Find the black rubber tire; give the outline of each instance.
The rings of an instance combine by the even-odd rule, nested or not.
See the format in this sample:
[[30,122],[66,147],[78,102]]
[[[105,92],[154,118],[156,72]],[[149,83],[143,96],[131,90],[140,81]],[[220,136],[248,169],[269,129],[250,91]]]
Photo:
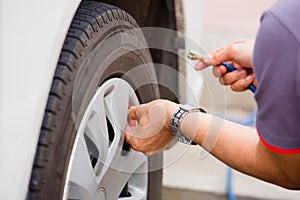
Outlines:
[[[108,39],[115,34],[138,27],[134,19],[124,11],[116,7],[98,2],[86,1],[81,3],[78,9],[70,27],[62,49],[53,80],[43,120],[31,176],[27,197],[27,199],[46,199],[53,200],[62,199],[65,178],[72,148],[76,134],[76,126],[80,121],[83,113],[97,87],[107,79],[115,77],[121,77],[125,79],[134,86],[136,82],[140,81],[141,76],[147,82],[156,82],[155,69],[150,65],[145,67],[141,73],[129,77],[123,75],[130,70],[141,64],[152,62],[151,55],[147,49],[129,50],[117,57],[104,71],[100,69],[100,65],[108,57],[115,57],[112,54],[113,50],[124,47],[123,49],[137,48],[130,39],[109,46],[111,48],[115,47],[115,49],[101,49],[100,43]],[[149,168],[161,169],[148,173],[148,199],[152,200],[157,200],[161,199],[162,161],[162,156],[154,156],[149,158]],[[158,98],[158,89],[152,83],[136,89],[136,93],[142,103]],[[137,40],[141,40],[141,35],[134,36]],[[73,116],[77,116],[75,121]]]

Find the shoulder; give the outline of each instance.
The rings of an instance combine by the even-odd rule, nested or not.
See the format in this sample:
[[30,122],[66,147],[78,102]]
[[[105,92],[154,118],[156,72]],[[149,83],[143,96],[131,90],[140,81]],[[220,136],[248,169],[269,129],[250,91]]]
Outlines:
[[274,17],[281,24],[281,28],[283,28],[290,32],[293,37],[300,43],[300,33],[299,35],[300,29],[299,17],[300,5],[300,1],[298,0],[290,0],[288,1],[284,0],[280,0],[275,4],[262,16],[262,21],[266,15],[272,15],[268,17]]
[[[261,76],[264,72],[269,74],[272,71],[283,78],[279,80],[286,80],[291,74],[294,78],[293,83],[296,83],[298,98],[300,98],[300,24],[299,20],[300,2],[299,0],[280,0],[263,14],[261,20],[261,25],[256,40],[254,55],[254,67],[256,68],[258,79],[262,78]],[[280,70],[281,67],[285,70]]]
[[290,0],[288,1],[280,1],[263,14],[259,31],[257,35],[253,60],[254,72],[259,86],[255,96],[258,107],[256,126],[259,133],[264,142],[277,149],[281,149],[287,152],[294,152],[288,150],[295,150],[300,151],[300,136],[299,132],[300,108],[299,104],[300,96],[300,22],[296,23],[299,18],[297,16],[300,9],[300,0]]

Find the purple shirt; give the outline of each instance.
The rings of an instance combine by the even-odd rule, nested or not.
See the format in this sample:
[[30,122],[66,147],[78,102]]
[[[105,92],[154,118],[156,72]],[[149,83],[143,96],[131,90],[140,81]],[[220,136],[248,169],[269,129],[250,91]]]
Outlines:
[[258,89],[255,95],[258,107],[256,126],[262,142],[271,150],[281,153],[300,153],[300,0],[292,0],[286,1],[280,0],[262,16],[260,29],[257,36],[254,52],[253,64],[256,77],[258,81]]

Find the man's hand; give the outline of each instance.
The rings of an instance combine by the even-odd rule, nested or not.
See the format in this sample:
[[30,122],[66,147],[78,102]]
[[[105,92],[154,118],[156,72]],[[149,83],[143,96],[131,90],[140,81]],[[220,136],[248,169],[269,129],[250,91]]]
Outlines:
[[[257,83],[255,77],[253,73],[252,59],[254,46],[254,40],[238,40],[222,48],[217,49],[211,53],[211,59],[204,59],[198,62],[195,67],[196,70],[201,70],[205,68],[210,65],[214,65],[217,66],[213,68],[213,72],[214,76],[218,77],[221,84],[226,85],[230,85],[233,91],[245,91],[252,82],[257,88]],[[227,62],[232,64],[238,70],[226,74],[226,67],[220,64],[223,62]]]
[[151,155],[155,153],[163,150],[168,147],[174,143],[175,139],[172,133],[170,125],[170,121],[173,114],[179,107],[179,105],[170,101],[164,100],[156,100],[149,103],[131,107],[128,112],[130,120],[126,128],[126,140],[131,146],[135,150],[143,152],[147,155]]

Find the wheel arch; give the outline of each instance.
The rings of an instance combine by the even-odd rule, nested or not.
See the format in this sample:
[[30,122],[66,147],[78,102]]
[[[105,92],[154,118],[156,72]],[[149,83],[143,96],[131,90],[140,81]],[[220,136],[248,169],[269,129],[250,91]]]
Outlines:
[[[101,2],[113,5],[119,7],[127,12],[136,20],[140,27],[156,27],[169,29],[177,31],[184,33],[184,26],[183,11],[182,0],[145,0],[141,1],[131,0],[101,0]],[[159,85],[160,93],[160,97],[166,99],[178,102],[179,92],[178,81],[178,77],[171,77],[158,67],[156,71],[159,83],[162,78],[164,83],[170,86],[174,86],[171,90],[164,86]],[[151,53],[154,63],[162,64],[182,73],[185,74],[184,69],[178,61],[178,54],[173,53],[158,49],[151,49]],[[177,45],[183,43],[181,42],[177,43],[177,35],[168,35],[161,39],[165,41],[169,41],[163,49],[169,49],[175,52],[179,49],[183,49],[184,45]],[[146,40],[150,40],[146,34]]]

